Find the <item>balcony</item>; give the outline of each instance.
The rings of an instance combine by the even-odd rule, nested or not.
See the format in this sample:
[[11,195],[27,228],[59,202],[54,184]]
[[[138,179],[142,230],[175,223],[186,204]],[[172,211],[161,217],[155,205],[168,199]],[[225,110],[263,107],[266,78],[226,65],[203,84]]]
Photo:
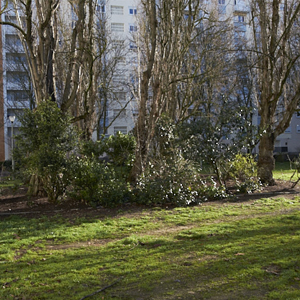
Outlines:
[[237,13],[246,13],[250,12],[250,10],[248,6],[244,4],[238,3],[234,5],[234,12]]

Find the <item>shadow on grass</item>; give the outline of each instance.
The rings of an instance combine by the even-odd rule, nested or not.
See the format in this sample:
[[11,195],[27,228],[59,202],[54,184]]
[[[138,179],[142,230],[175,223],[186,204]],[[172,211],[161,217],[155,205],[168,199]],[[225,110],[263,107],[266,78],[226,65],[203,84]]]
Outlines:
[[164,237],[146,236],[127,238],[113,242],[101,247],[84,247],[80,249],[69,249],[52,252],[48,251],[34,251],[25,255],[18,261],[0,265],[0,272],[4,275],[2,280],[5,287],[0,292],[0,299],[9,299],[10,295],[17,297],[22,295],[26,299],[79,299],[102,287],[110,284],[117,279],[122,278],[120,282],[97,297],[90,299],[137,299],[296,299],[300,297],[299,280],[300,262],[300,215],[297,211],[295,214],[242,220],[228,224],[217,224],[207,227],[203,226]]

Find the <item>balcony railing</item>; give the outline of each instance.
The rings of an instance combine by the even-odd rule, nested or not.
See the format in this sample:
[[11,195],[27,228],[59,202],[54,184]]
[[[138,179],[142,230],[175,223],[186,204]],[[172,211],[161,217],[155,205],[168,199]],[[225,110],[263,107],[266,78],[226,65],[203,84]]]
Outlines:
[[238,4],[234,5],[234,11],[237,12],[248,13],[250,11],[249,7],[244,4]]

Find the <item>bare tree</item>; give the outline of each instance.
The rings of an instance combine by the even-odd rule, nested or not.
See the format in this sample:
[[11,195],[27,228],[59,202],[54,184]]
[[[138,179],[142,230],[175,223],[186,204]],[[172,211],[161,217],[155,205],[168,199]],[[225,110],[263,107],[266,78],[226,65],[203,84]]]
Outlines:
[[[28,71],[34,94],[34,104],[38,106],[40,102],[50,98],[57,102],[62,111],[71,113],[76,123],[83,133],[84,138],[89,139],[94,131],[105,132],[107,128],[114,121],[107,122],[108,118],[107,114],[108,108],[112,101],[120,102],[112,79],[117,72],[118,65],[124,56],[124,45],[115,45],[112,37],[107,34],[107,18],[98,2],[94,0],[30,0],[26,1],[10,0],[2,12],[6,15],[5,19],[0,23],[15,28],[24,49],[27,63],[26,67]],[[121,104],[125,106],[129,102]]]
[[[139,110],[135,131],[137,139],[136,160],[131,174],[133,179],[143,172],[144,167],[151,150],[156,142],[154,138],[155,126],[160,116],[166,115],[175,122],[179,122],[196,112],[204,101],[203,92],[203,87],[207,81],[217,83],[222,75],[220,71],[230,59],[223,50],[228,42],[227,37],[230,30],[226,20],[219,21],[219,17],[214,7],[210,7],[210,13],[202,1],[178,0],[174,1],[141,1],[142,19],[139,23],[139,33],[136,37],[136,42],[140,59],[140,83],[137,95]],[[216,84],[212,88],[215,92],[220,89],[220,84]]]
[[300,1],[296,0],[286,0],[282,1],[278,0],[271,1],[259,0],[251,0],[251,19],[253,46],[252,56],[255,67],[255,84],[258,103],[259,114],[261,119],[260,124],[261,134],[259,148],[258,171],[258,176],[262,182],[267,183],[271,185],[275,183],[273,177],[274,162],[273,153],[275,140],[288,126],[300,100],[299,61],[300,57],[299,48],[299,31]]
[[102,53],[94,46],[95,28],[95,12],[96,2],[92,0],[70,0],[66,1],[54,0],[10,0],[2,12],[7,16],[0,24],[15,28],[23,45],[25,52],[36,105],[49,98],[58,103],[63,112],[71,112],[82,130],[86,138],[90,137],[97,121],[95,106],[98,91],[96,74],[97,62]]

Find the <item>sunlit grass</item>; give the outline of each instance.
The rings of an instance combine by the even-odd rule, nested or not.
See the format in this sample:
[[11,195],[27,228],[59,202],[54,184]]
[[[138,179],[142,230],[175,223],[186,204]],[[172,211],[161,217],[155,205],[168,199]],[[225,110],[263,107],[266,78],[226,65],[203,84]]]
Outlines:
[[10,177],[5,177],[7,178],[2,178],[2,180],[0,182],[0,189],[13,188],[19,186],[21,183],[22,185],[22,181],[18,179],[14,179]]
[[289,181],[292,177],[292,181],[296,181],[298,177],[297,171],[295,174],[295,169],[293,169],[293,165],[288,162],[276,162],[275,165],[275,170],[273,171],[273,175],[274,179],[285,180]]
[[0,299],[79,299],[119,280],[116,284],[90,299],[275,299],[300,299],[300,247],[300,197],[291,199],[277,198],[263,198],[251,202],[235,203],[212,203],[190,208],[162,209],[148,209],[132,212],[120,211],[113,217],[93,218],[64,218],[60,216],[31,219],[16,217],[3,218],[0,222],[0,268],[1,280]]

